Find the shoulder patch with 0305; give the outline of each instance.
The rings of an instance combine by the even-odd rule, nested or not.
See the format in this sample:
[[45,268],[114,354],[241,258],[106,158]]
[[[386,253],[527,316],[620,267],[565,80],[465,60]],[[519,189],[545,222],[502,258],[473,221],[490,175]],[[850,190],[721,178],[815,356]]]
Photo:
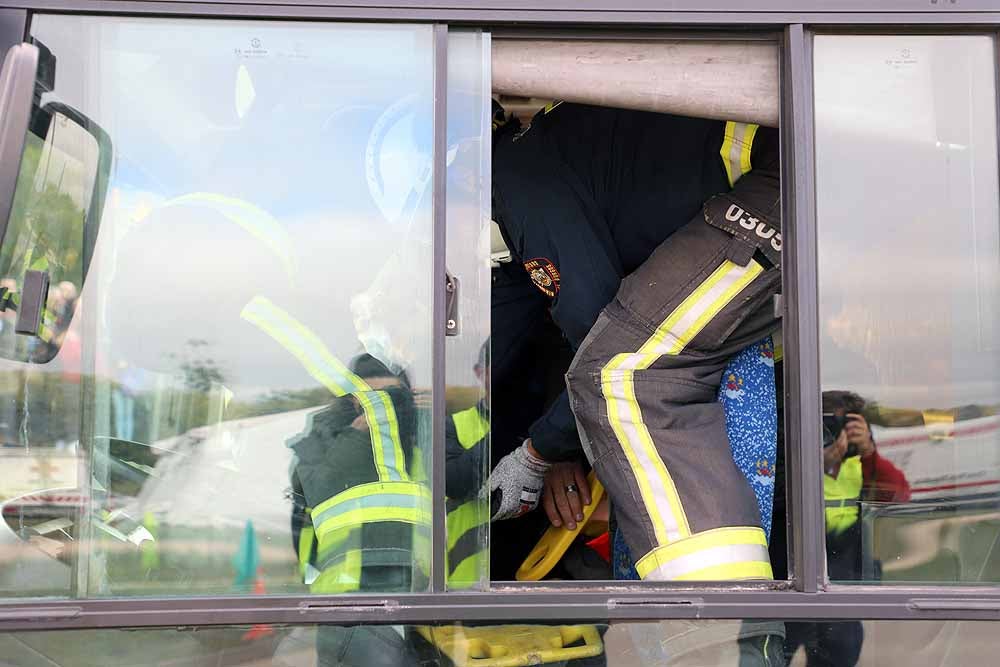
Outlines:
[[558,270],[550,259],[542,257],[528,260],[523,264],[535,286],[546,295],[553,298],[559,291],[561,278]]

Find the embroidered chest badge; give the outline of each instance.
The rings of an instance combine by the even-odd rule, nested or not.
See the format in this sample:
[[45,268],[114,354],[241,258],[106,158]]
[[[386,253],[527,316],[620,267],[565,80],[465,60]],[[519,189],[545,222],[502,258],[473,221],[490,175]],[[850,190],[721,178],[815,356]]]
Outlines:
[[529,260],[524,263],[525,268],[537,288],[549,297],[553,297],[558,294],[560,286],[560,273],[551,260],[543,257]]

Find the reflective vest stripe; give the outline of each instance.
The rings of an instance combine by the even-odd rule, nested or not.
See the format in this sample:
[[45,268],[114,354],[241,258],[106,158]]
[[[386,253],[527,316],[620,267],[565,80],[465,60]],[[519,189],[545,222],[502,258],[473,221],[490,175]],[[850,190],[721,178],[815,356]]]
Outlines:
[[356,500],[354,507],[339,507],[315,519],[314,524],[317,536],[322,544],[324,536],[334,531],[367,523],[394,521],[413,523],[430,522],[430,513],[428,504],[426,499],[404,496],[383,496]]
[[490,425],[488,420],[482,415],[476,406],[451,415],[455,426],[458,439],[463,448],[468,449],[472,447],[489,433]]
[[751,147],[759,125],[727,121],[720,153],[727,175],[730,187],[734,186],[741,176],[752,170],[751,159]]
[[318,504],[311,512],[314,519],[328,509],[344,501],[379,494],[421,495],[429,498],[429,492],[425,486],[416,483],[396,481],[398,482],[371,482],[353,486]]
[[304,525],[300,532],[298,544],[298,551],[300,574],[304,578],[307,574],[314,542],[314,530],[312,525]]
[[316,593],[329,594],[348,592],[355,592],[360,589],[362,568],[365,552],[361,549],[353,549],[338,555],[338,562],[336,567],[321,567],[321,572],[310,586],[311,590]]
[[[459,505],[448,512],[446,520],[448,563],[448,585],[452,588],[467,588],[479,582],[484,573],[485,540],[480,537],[489,522],[489,512],[485,499],[477,497]],[[464,449],[470,449],[489,433],[489,421],[482,415],[477,406],[451,415],[459,442]]]
[[858,521],[860,514],[860,508],[859,503],[863,486],[863,476],[862,465],[860,456],[852,456],[843,460],[837,478],[824,474],[824,497],[826,528],[827,532],[834,533],[843,533]]
[[430,491],[423,485],[411,482],[392,482],[388,483],[371,483],[355,486],[317,505],[312,512],[313,525],[322,550],[325,546],[323,537],[337,530],[366,523],[386,521],[400,521],[408,523],[430,522]]
[[476,498],[461,505],[449,512],[446,519],[448,548],[449,552],[454,549],[463,536],[469,532],[477,529],[482,524],[489,521],[480,521],[481,516],[484,512],[485,504]]
[[635,475],[645,507],[651,518],[658,546],[668,545],[691,535],[689,524],[670,474],[658,453],[642,417],[640,408],[635,396],[633,373],[649,368],[661,355],[677,355],[729,303],[764,270],[755,260],[743,268],[727,259],[668,316],[649,339],[634,353],[617,354],[601,371],[602,389],[606,402],[609,421]]
[[294,279],[295,267],[292,257],[292,242],[289,233],[281,223],[263,209],[243,200],[214,193],[198,192],[180,196],[164,202],[160,207],[191,205],[209,207],[240,227],[262,242],[279,257],[288,275]]
[[289,314],[264,297],[256,296],[244,308],[241,317],[261,329],[280,343],[299,360],[308,372],[336,396],[341,397],[350,394],[357,398],[365,414],[372,440],[373,459],[380,480],[408,480],[395,411],[386,392],[374,390],[330,353],[319,338]]
[[429,524],[431,520],[431,514],[428,507],[414,501],[408,507],[381,505],[369,507],[348,512],[342,515],[314,525],[321,549],[324,545],[324,537],[328,534],[345,528],[358,527],[364,524],[393,521],[414,524]]
[[636,562],[637,571],[644,580],[711,580],[715,579],[768,578],[772,576],[765,532],[759,527],[726,527],[702,532],[668,545],[655,548]]

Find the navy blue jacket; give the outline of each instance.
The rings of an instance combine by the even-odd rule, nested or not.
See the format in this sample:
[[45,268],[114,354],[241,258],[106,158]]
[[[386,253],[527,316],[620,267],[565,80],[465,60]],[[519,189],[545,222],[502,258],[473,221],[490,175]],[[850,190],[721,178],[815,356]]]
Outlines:
[[[514,120],[494,122],[493,175],[493,212],[515,260],[524,264],[537,288],[549,298],[552,318],[576,350],[602,310],[613,298],[623,277],[635,270],[667,237],[697,216],[705,199],[730,188],[720,152],[725,122],[564,103],[537,114],[526,131]],[[565,460],[579,455],[580,447],[575,423],[565,391],[529,430],[535,448],[548,460]]]

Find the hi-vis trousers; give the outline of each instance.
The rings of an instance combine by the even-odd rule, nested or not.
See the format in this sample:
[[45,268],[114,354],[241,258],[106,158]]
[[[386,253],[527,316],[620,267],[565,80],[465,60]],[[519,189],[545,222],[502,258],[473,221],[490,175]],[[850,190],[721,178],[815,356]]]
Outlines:
[[665,241],[636,272],[625,278],[614,300],[607,306],[580,347],[566,377],[570,399],[586,454],[610,497],[618,521],[643,579],[705,581],[773,578],[754,493],[733,460],[722,407],[715,398],[729,358],[777,328],[773,297],[780,289],[780,214],[777,173],[757,170],[741,177],[732,191],[709,199],[699,216]]

